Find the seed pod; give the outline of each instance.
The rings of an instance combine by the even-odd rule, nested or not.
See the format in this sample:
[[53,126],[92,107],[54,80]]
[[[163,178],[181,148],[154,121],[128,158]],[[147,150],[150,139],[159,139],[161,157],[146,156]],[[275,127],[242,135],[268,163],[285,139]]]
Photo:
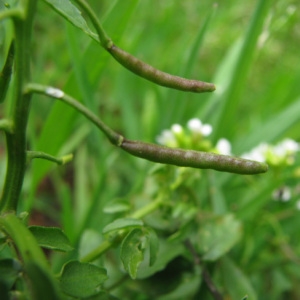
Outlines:
[[14,57],[14,43],[12,42],[9,49],[5,63],[3,67],[3,69],[0,73],[0,103],[4,101],[8,88],[12,72],[12,69]]
[[211,92],[215,90],[215,84],[200,81],[187,79],[169,74],[161,71],[151,66],[140,60],[123,50],[114,45],[107,49],[114,58],[122,65],[129,70],[138,75],[146,79],[159,85],[179,90],[192,92],[197,93],[207,92]]
[[185,150],[176,148],[171,148],[148,143],[146,143],[124,139],[121,148],[133,155],[154,162],[179,166],[206,169],[212,169],[225,172],[241,174],[253,174],[264,173],[269,169],[267,164],[245,159],[212,153],[189,150]]

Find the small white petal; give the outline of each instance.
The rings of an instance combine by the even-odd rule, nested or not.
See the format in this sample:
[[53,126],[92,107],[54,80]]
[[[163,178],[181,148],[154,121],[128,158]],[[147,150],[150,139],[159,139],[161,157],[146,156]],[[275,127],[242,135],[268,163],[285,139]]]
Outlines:
[[299,151],[299,144],[295,141],[291,139],[285,139],[284,141],[283,139],[282,145],[287,151],[291,152],[295,152]]
[[181,125],[177,124],[173,124],[171,128],[171,131],[176,134],[182,133],[183,131],[183,129]]
[[210,135],[213,129],[211,125],[207,124],[205,124],[202,126],[201,133],[205,136],[206,136]]
[[226,155],[230,155],[231,153],[231,146],[230,142],[226,139],[225,138],[221,138],[217,143],[216,148],[220,154]]
[[254,148],[249,152],[242,155],[242,158],[253,160],[261,162],[265,162],[266,161],[266,157],[265,156],[269,146],[265,143],[261,143],[256,147]]
[[163,130],[161,134],[156,138],[157,142],[162,145],[171,145],[176,144],[176,139],[172,131],[170,130]]
[[193,132],[201,132],[202,123],[200,119],[196,118],[195,118],[188,120],[187,127]]

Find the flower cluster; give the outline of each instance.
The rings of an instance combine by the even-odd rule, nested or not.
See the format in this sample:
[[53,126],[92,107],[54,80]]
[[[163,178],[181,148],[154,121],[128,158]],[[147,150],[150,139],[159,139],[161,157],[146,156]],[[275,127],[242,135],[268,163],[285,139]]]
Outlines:
[[299,144],[293,140],[288,138],[275,145],[271,145],[266,143],[262,143],[253,149],[248,153],[244,154],[243,157],[249,159],[267,163],[272,166],[283,166],[292,165],[294,162],[296,153],[300,150]]
[[178,124],[171,125],[171,129],[165,130],[157,137],[157,142],[163,145],[170,147],[188,149],[192,149],[202,151],[210,151],[215,152],[220,154],[231,155],[231,145],[229,141],[223,138],[218,141],[215,147],[212,146],[211,141],[207,137],[211,134],[213,129],[210,124],[203,124],[199,118],[193,118],[188,121],[185,128]]

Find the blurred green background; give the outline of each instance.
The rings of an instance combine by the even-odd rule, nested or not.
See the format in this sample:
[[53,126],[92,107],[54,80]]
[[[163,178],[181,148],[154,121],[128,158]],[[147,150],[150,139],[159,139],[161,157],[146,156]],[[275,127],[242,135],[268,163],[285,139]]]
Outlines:
[[[204,1],[103,0],[89,2],[97,13],[105,29],[116,45],[161,70],[184,77],[214,82],[218,88],[213,94],[192,94],[157,86],[127,71],[96,43],[78,29],[69,24],[40,0],[34,29],[32,72],[33,81],[60,88],[80,101],[96,113],[112,128],[131,139],[155,142],[160,132],[175,123],[183,125],[191,118],[198,118],[213,126],[212,143],[225,136],[231,142],[233,154],[240,155],[248,151],[262,142],[275,143],[287,136],[299,142],[300,136],[300,70],[299,66],[300,32],[300,4],[298,0],[252,1]],[[73,243],[79,240],[82,233],[87,229],[101,230],[114,216],[103,213],[103,208],[112,200],[118,198],[130,201],[133,197],[143,197],[147,192],[145,184],[149,171],[154,164],[132,157],[109,144],[106,138],[73,109],[37,94],[33,99],[28,131],[29,148],[59,156],[73,151],[75,160],[66,167],[58,167],[38,159],[29,167],[24,186],[23,201],[20,210],[32,210],[32,224],[61,225]],[[211,205],[207,203],[207,196],[202,188],[203,179],[196,183],[194,192],[199,194],[203,205],[199,210],[205,209],[216,214],[232,212],[243,222],[243,236],[240,243],[233,249],[232,258],[248,277],[258,299],[300,299],[299,219],[300,213],[294,206],[300,198],[299,185],[299,168],[271,169],[266,175],[253,178],[212,172],[213,180],[209,183],[216,191]],[[272,191],[287,185],[294,187],[292,200],[287,203],[272,202]],[[1,24],[1,31],[7,39],[1,46],[2,54],[7,48],[12,26],[7,22]],[[2,138],[1,170],[5,170],[5,145]],[[7,104],[2,110],[2,114],[10,108]],[[3,182],[4,171],[0,175]]]

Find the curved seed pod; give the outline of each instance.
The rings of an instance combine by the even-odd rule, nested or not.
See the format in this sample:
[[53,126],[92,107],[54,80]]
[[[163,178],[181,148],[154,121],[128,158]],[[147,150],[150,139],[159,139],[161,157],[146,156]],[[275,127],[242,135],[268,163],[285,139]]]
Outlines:
[[215,84],[200,81],[187,79],[169,74],[161,71],[151,66],[140,60],[123,50],[114,45],[107,49],[114,58],[122,65],[129,70],[138,75],[142,77],[159,85],[179,90],[192,92],[197,93],[207,92],[211,92],[215,90]]
[[168,164],[179,166],[196,168],[207,169],[213,169],[219,171],[241,174],[253,174],[264,173],[269,169],[267,164],[245,159],[212,153],[189,150],[185,150],[176,148],[171,148],[148,143],[146,143],[124,139],[120,147],[127,152],[135,156],[159,163]]
[[12,42],[9,49],[5,63],[3,67],[3,69],[0,73],[0,103],[4,101],[8,88],[12,72],[12,69],[14,57],[14,43]]

